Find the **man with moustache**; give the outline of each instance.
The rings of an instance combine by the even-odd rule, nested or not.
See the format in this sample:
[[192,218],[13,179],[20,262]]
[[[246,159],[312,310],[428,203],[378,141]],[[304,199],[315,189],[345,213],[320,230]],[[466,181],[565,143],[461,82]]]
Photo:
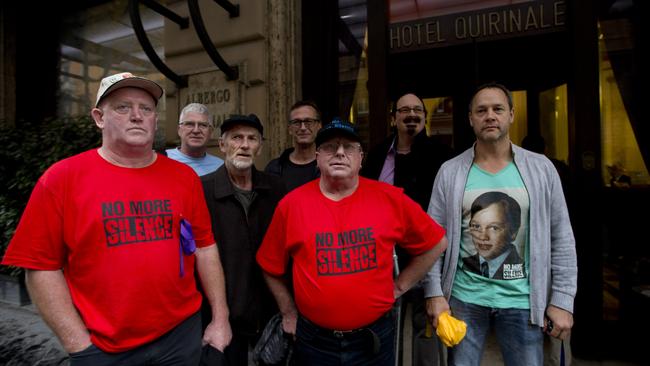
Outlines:
[[[256,115],[234,115],[224,121],[221,127],[219,146],[225,157],[225,164],[216,171],[202,177],[205,198],[212,220],[212,228],[217,241],[225,275],[227,300],[230,312],[230,322],[233,333],[233,340],[224,352],[227,365],[248,365],[249,346],[254,345],[266,323],[278,310],[266,286],[260,269],[255,262],[255,254],[262,241],[277,204],[287,191],[281,178],[257,170],[254,165],[255,158],[262,152],[263,126]],[[209,304],[204,302],[204,317],[206,321],[211,318]],[[204,364],[217,365],[209,361],[210,355],[204,353],[203,358]]]
[[[266,280],[280,308],[283,329],[296,337],[293,356],[296,365],[330,365],[343,364],[394,366],[394,322],[391,309],[395,301],[413,286],[431,266],[446,245],[443,229],[425,215],[421,207],[396,187],[358,176],[363,155],[357,129],[348,122],[334,120],[319,131],[316,138],[317,160],[322,177],[292,191],[279,203],[261,247],[257,254],[257,260],[264,271]],[[393,250],[396,245],[404,248],[413,257],[397,278],[393,279]],[[290,259],[292,264],[290,281],[287,275],[287,266]]]
[[[450,243],[443,260],[438,260],[427,276],[425,292],[430,297],[427,301],[427,310],[435,326],[441,313],[447,311],[467,324],[467,334],[459,344],[449,350],[449,365],[479,365],[488,333],[494,329],[506,365],[543,365],[543,331],[553,337],[564,340],[569,336],[573,323],[573,307],[577,286],[577,263],[575,243],[559,175],[551,161],[543,155],[531,152],[513,144],[509,137],[509,130],[514,120],[514,110],[511,92],[502,84],[490,83],[478,87],[471,99],[469,107],[469,122],[476,136],[474,145],[458,156],[444,163],[436,178],[428,213],[446,228]],[[503,196],[503,193],[515,200],[520,210],[520,226],[517,231],[508,230],[520,249],[521,263],[504,266],[502,278],[496,278],[488,260],[486,269],[479,275],[462,261],[476,251],[472,238],[474,232],[485,234],[489,230],[494,238],[506,233],[497,214],[489,218],[483,216],[479,223],[476,214],[494,206],[492,196]],[[484,241],[484,249],[491,245]]]
[[216,170],[223,164],[223,160],[216,156],[207,153],[207,146],[214,127],[213,126],[208,108],[204,105],[199,103],[191,103],[184,107],[180,114],[178,129],[178,133],[181,143],[180,147],[166,150],[166,154],[170,158],[189,165],[200,177]]
[[451,157],[451,149],[432,137],[427,136],[425,127],[427,111],[422,99],[412,93],[406,93],[397,99],[393,104],[391,110],[391,122],[393,126],[393,133],[387,138],[370,150],[361,170],[361,175],[369,178],[379,180],[403,188],[405,193],[419,204],[424,210],[428,208],[433,182],[438,170],[442,163]]
[[[425,211],[428,207],[434,179],[442,163],[451,157],[451,151],[447,146],[428,136],[425,127],[427,111],[422,99],[412,93],[405,93],[392,104],[391,118],[394,129],[394,133],[370,150],[360,175],[403,188],[405,193],[420,205]],[[412,349],[412,359],[415,366],[438,365],[437,346],[437,339],[426,333],[426,315],[424,294],[421,285],[417,285],[403,297],[402,310],[404,316],[407,312],[407,308],[412,306],[412,318],[402,317],[403,322],[411,322],[413,326]],[[408,255],[398,248],[397,252],[401,269],[409,261]]]
[[317,131],[321,128],[321,112],[315,103],[311,101],[298,101],[290,108],[288,130],[293,142],[293,147],[285,150],[278,158],[271,160],[265,168],[265,172],[280,176],[285,182],[289,191],[319,177],[319,172],[316,162],[316,152],[315,139]]

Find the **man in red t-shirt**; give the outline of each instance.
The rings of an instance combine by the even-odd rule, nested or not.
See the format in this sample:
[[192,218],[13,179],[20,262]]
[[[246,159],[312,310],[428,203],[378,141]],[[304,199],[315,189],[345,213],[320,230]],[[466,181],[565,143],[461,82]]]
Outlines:
[[[27,285],[32,299],[45,321],[52,329],[70,356],[71,365],[113,365],[122,364],[197,365],[202,343],[223,350],[231,338],[223,274],[199,178],[188,166],[156,154],[152,149],[157,120],[156,105],[163,92],[162,88],[152,81],[124,73],[103,78],[91,116],[102,131],[102,146],[61,161],[50,167],[37,182],[2,264],[25,267]],[[213,310],[213,317],[201,340],[200,306],[202,298],[195,286],[194,263]]]
[[[279,204],[256,258],[265,273],[265,278],[277,302],[283,317],[283,330],[296,336],[293,356],[299,365],[339,364],[342,359],[347,363],[360,363],[376,365],[393,365],[395,356],[394,331],[391,309],[396,299],[408,290],[425,275],[447,244],[443,228],[429,218],[419,205],[405,195],[401,189],[387,184],[358,177],[363,155],[358,134],[354,126],[346,122],[336,120],[320,129],[316,137],[317,161],[322,177],[290,192]],[[413,257],[397,278],[393,280],[393,250],[396,243]],[[293,262],[291,270],[295,298],[291,295],[285,275],[290,257]]]

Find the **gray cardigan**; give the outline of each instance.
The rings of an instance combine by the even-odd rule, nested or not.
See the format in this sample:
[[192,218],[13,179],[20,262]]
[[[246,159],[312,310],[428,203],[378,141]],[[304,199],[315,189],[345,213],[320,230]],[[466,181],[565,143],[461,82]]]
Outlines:
[[[530,289],[531,322],[542,327],[546,306],[550,304],[573,313],[573,303],[577,288],[577,262],[575,248],[575,241],[559,176],[552,162],[543,155],[531,152],[511,143],[515,163],[528,192],[530,203],[529,228],[530,255],[528,259],[530,267],[529,279]],[[425,292],[425,297],[444,296],[449,299],[459,259],[462,202],[467,178],[474,159],[474,146],[456,157],[444,163],[436,177],[428,210],[428,214],[447,230],[447,236],[449,243],[444,255],[439,258],[422,282]]]

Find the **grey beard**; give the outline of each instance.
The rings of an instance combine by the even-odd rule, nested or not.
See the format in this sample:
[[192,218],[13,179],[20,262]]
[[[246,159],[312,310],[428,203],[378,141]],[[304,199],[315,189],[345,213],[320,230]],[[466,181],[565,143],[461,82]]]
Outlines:
[[234,158],[231,162],[231,164],[235,169],[240,170],[246,170],[252,167],[253,163],[251,160],[251,162],[247,162],[239,161],[235,159]]

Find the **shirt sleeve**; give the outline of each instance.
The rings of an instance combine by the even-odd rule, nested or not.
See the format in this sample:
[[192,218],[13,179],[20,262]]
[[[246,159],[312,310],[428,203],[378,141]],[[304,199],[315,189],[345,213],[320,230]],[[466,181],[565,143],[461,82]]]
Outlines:
[[429,250],[439,243],[445,234],[445,230],[441,226],[425,213],[421,206],[414,201],[405,194],[401,192],[401,198],[402,202],[401,209],[401,219],[404,231],[403,240],[397,244],[403,248],[411,255],[419,255]]
[[19,224],[5,254],[2,264],[38,270],[56,270],[62,268],[65,260],[66,253],[63,236],[63,221],[62,202],[60,197],[44,184],[45,174],[37,183],[32,193],[20,220]]
[[551,282],[552,290],[550,296],[550,303],[569,312],[573,312],[574,300],[577,289],[577,259],[575,245],[575,239],[572,228],[567,205],[563,194],[561,181],[558,173],[554,166],[549,163],[550,167],[549,171],[551,184],[551,214],[550,218],[551,222]]
[[286,233],[286,215],[283,203],[285,201],[281,201],[277,208],[261,245],[256,255],[256,260],[263,270],[268,273],[275,276],[280,276],[284,274],[288,263],[287,238]]

